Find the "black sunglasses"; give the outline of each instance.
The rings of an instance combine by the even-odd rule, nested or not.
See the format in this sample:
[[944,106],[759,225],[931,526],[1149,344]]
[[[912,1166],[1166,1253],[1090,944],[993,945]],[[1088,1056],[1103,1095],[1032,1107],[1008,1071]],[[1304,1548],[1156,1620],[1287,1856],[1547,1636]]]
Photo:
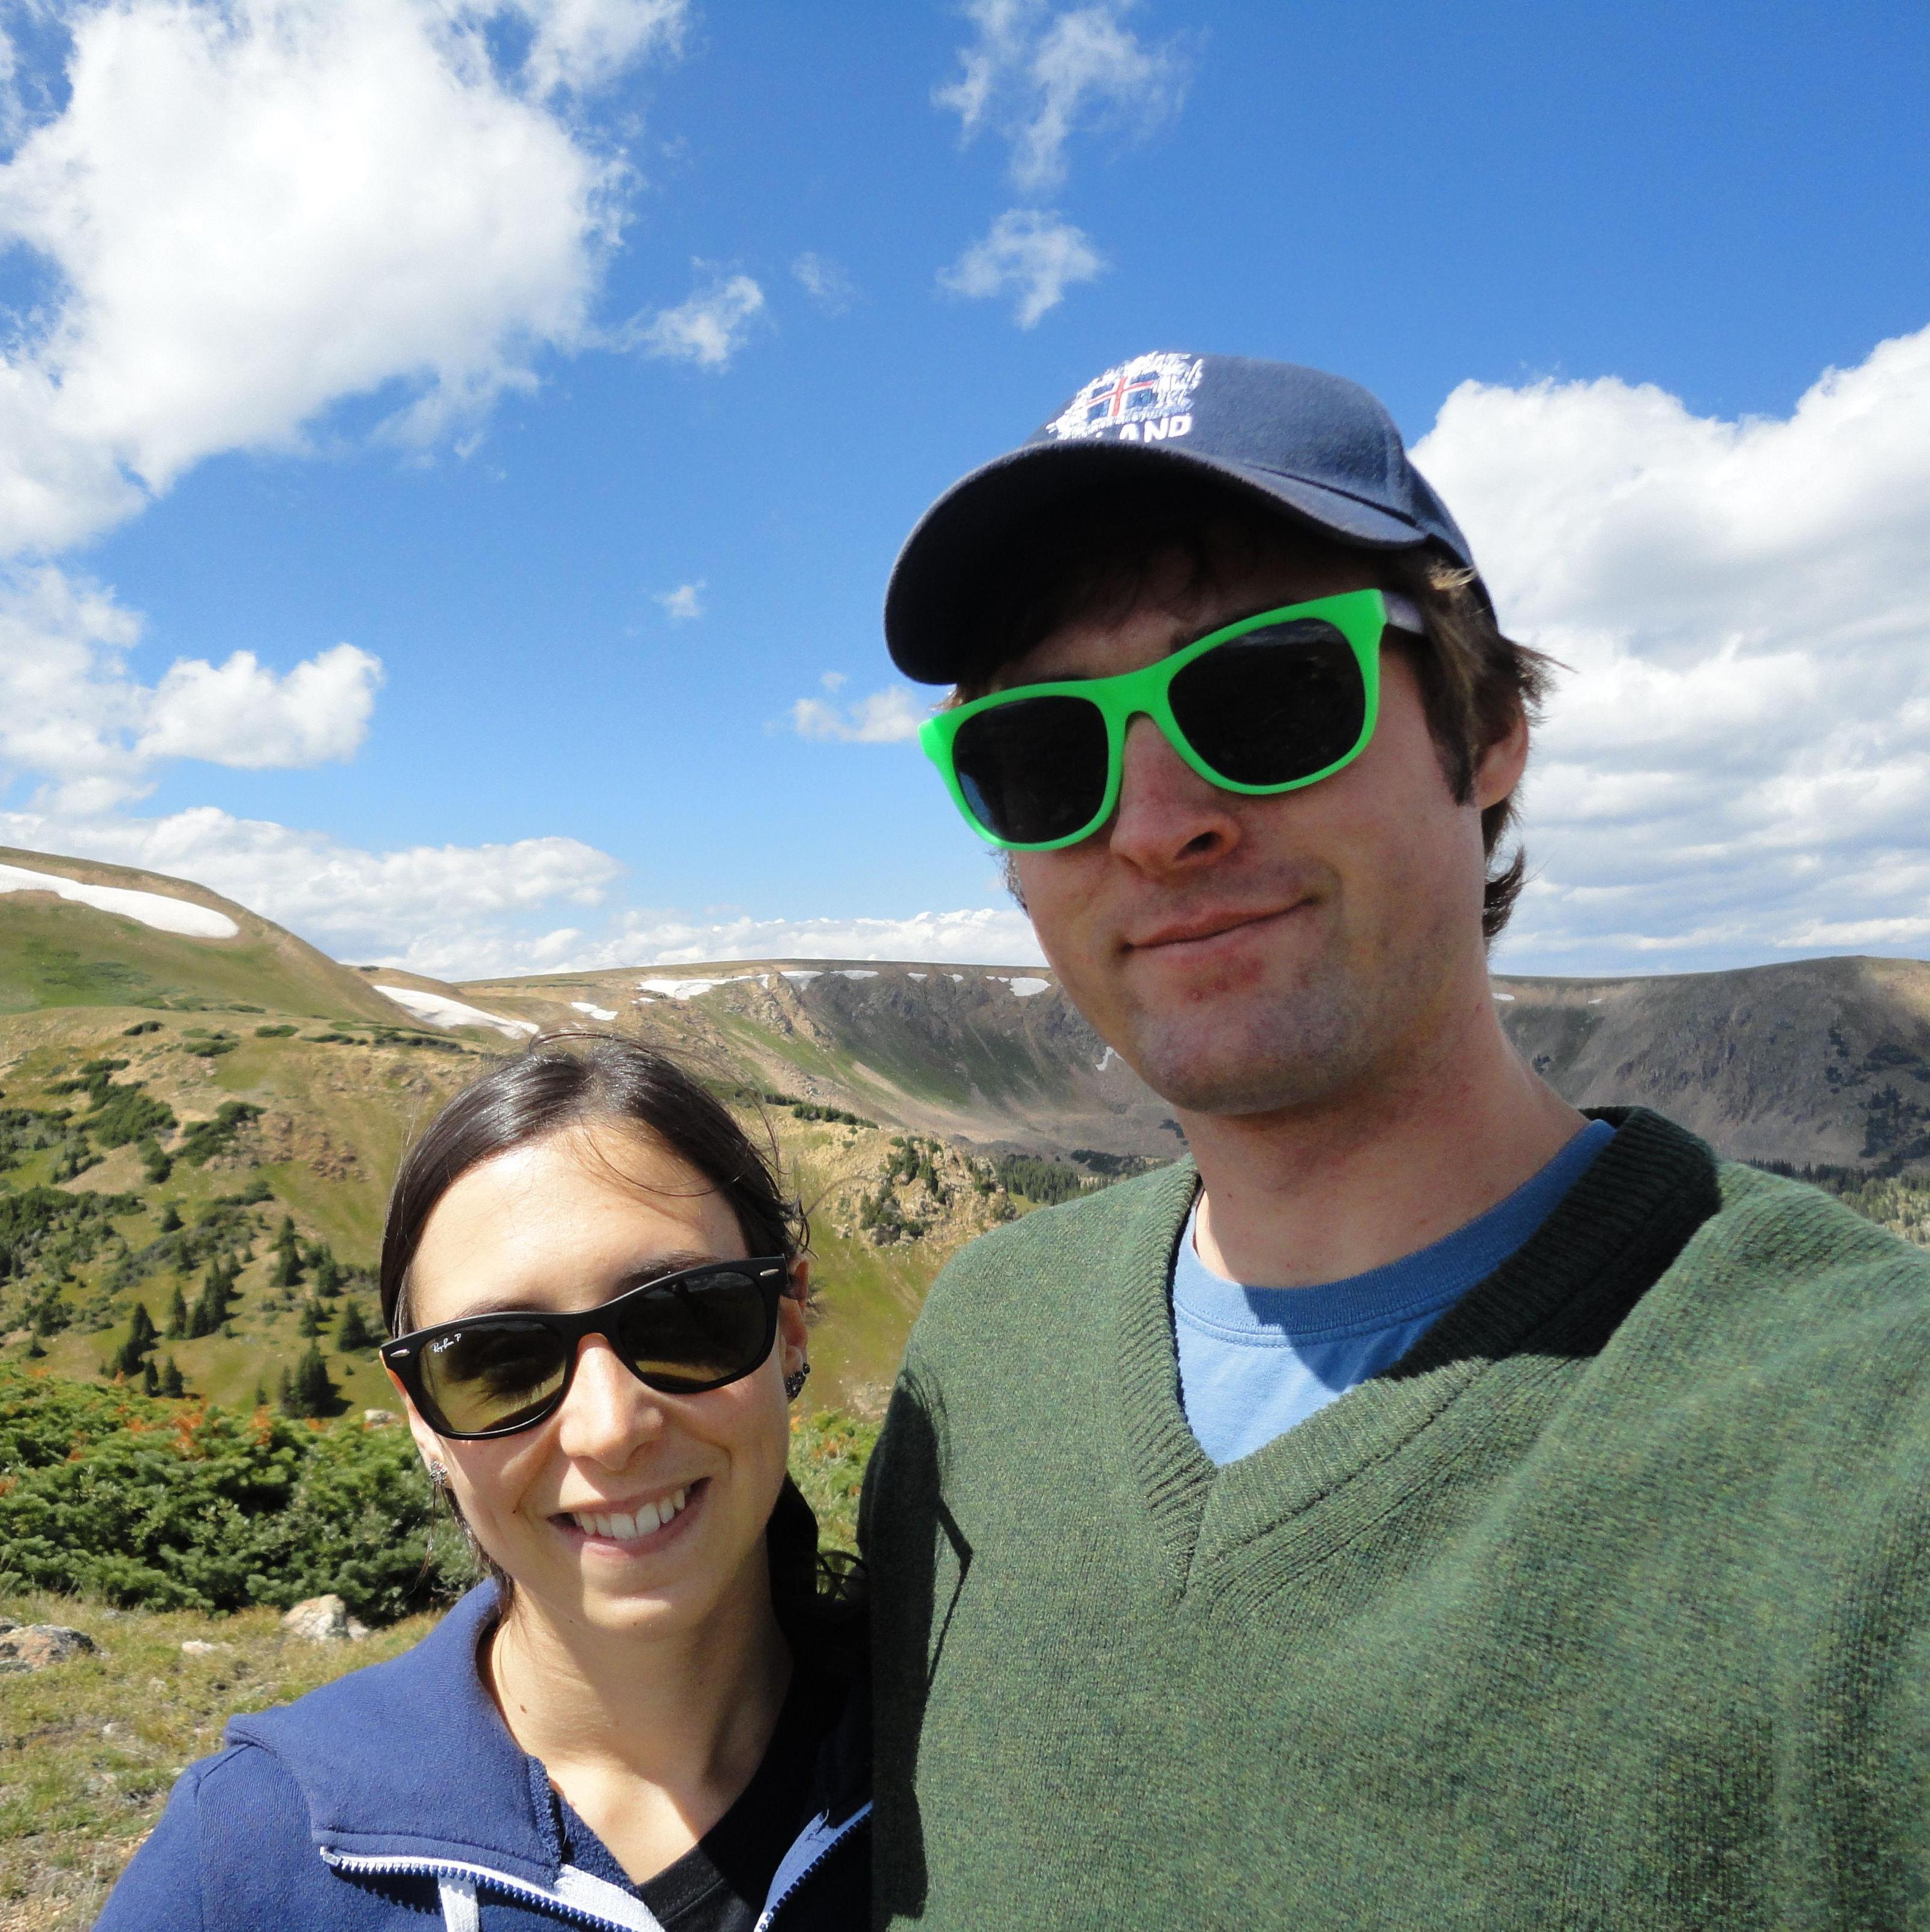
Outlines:
[[661,1394],[691,1395],[724,1386],[751,1374],[769,1357],[775,1340],[778,1304],[790,1276],[784,1256],[691,1266],[645,1283],[579,1314],[532,1310],[488,1313],[418,1330],[384,1343],[379,1352],[436,1433],[456,1440],[509,1436],[537,1426],[558,1411],[571,1384],[582,1338],[601,1334],[638,1379]]

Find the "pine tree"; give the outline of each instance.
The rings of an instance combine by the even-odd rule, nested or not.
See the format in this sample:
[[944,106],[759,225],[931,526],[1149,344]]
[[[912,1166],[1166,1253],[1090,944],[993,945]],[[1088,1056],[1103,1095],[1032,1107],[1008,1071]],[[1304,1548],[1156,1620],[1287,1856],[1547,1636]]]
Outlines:
[[169,1202],[164,1206],[160,1223],[160,1231],[164,1233],[178,1231],[184,1225],[175,1202]]
[[169,1339],[183,1339],[188,1336],[190,1327],[190,1313],[181,1287],[177,1283],[173,1293],[166,1333]]
[[299,1331],[304,1337],[316,1338],[322,1333],[325,1321],[325,1312],[317,1300],[311,1298],[304,1304],[298,1324]]
[[166,1358],[160,1376],[160,1392],[163,1396],[177,1400],[183,1398],[186,1393],[184,1378],[172,1354]]
[[292,1414],[310,1418],[325,1416],[333,1412],[336,1401],[336,1390],[319,1347],[312,1344],[295,1366],[292,1382]]
[[137,1301],[134,1305],[130,1321],[129,1347],[142,1354],[151,1350],[157,1338],[156,1328],[143,1301]]
[[283,1413],[292,1416],[297,1414],[293,1384],[290,1370],[284,1365],[280,1372],[278,1384],[277,1403]]
[[274,1246],[279,1259],[271,1282],[276,1287],[289,1288],[298,1285],[303,1280],[304,1270],[292,1217],[285,1216]]
[[254,1408],[259,1410],[267,1406],[268,1400],[267,1391],[263,1384],[258,1381],[254,1388],[253,1401]]
[[187,1333],[191,1339],[219,1333],[226,1320],[234,1279],[233,1273],[218,1263],[211,1265],[190,1318]]
[[345,1354],[374,1347],[381,1337],[369,1326],[360,1302],[352,1298],[346,1302],[337,1337],[337,1347]]
[[142,1374],[143,1393],[149,1397],[157,1396],[160,1392],[160,1380],[153,1360],[150,1358],[143,1364]]
[[309,1260],[313,1271],[313,1290],[316,1295],[331,1298],[340,1291],[342,1270],[326,1244],[317,1244],[309,1250]]

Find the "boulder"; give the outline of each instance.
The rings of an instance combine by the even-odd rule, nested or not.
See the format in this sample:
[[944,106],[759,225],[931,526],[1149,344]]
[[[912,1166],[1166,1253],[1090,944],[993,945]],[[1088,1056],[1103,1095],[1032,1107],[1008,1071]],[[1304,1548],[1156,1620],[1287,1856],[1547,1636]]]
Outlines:
[[361,1640],[368,1634],[367,1626],[348,1614],[343,1600],[335,1593],[328,1593],[299,1602],[286,1612],[281,1622],[286,1634],[302,1641],[319,1643]]
[[47,1624],[22,1626],[10,1622],[0,1632],[0,1673],[16,1673],[37,1670],[96,1649],[93,1640],[83,1631],[66,1627]]

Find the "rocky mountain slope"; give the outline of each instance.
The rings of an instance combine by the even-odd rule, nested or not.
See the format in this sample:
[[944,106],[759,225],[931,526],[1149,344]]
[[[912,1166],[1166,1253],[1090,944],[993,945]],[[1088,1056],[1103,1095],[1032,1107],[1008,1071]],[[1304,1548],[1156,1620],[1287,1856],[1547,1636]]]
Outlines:
[[[454,1088],[538,1029],[568,1024],[636,1034],[691,1060],[775,1142],[792,1184],[813,1210],[820,1306],[814,1396],[875,1413],[925,1288],[949,1253],[984,1227],[1182,1151],[1170,1112],[1096,1040],[1046,971],[1023,968],[780,960],[443,984],[415,974],[341,967],[264,919],[187,882],[31,853],[0,850],[0,1356],[81,1378],[118,1372],[234,1403],[309,1392],[332,1408],[394,1404],[368,1342],[375,1316],[371,1278],[388,1182],[407,1137]],[[1863,1204],[1901,1228],[1918,1225],[1930,1171],[1930,964],[1833,958],[1724,974],[1613,980],[1497,978],[1503,1022],[1526,1058],[1578,1104],[1653,1104],[1737,1156],[1802,1167],[1821,1162],[1878,1178]]]

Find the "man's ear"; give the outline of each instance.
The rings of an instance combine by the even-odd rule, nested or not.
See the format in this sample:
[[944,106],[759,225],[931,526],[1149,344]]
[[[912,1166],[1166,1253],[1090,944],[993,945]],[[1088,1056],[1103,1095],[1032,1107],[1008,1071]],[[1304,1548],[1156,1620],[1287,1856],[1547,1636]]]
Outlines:
[[1473,803],[1482,812],[1506,799],[1518,788],[1524,774],[1530,751],[1529,725],[1525,712],[1518,706],[1507,731],[1486,746],[1474,773]]

